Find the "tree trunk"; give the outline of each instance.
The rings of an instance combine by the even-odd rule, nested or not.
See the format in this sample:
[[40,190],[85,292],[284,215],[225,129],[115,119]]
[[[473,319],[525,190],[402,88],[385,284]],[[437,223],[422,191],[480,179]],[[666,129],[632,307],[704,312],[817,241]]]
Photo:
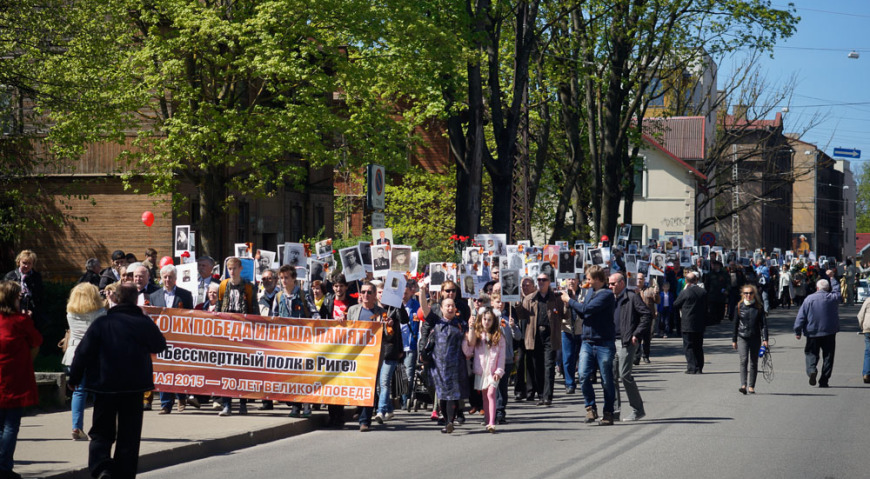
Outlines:
[[200,224],[198,233],[202,248],[198,255],[206,255],[216,258],[224,257],[225,249],[223,243],[223,236],[221,232],[221,220],[223,213],[222,202],[226,199],[225,180],[224,175],[209,168],[203,175],[198,187],[200,214]]

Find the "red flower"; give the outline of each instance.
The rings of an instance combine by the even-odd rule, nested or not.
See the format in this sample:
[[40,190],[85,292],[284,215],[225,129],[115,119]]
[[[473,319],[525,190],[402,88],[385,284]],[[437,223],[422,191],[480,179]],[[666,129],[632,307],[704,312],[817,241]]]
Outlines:
[[455,234],[450,237],[451,240],[455,241],[461,238],[462,237],[460,237]]
[[213,274],[212,277],[213,280],[220,280],[220,276],[217,274]]
[[179,257],[186,258],[190,257],[190,253],[188,251],[184,251]]

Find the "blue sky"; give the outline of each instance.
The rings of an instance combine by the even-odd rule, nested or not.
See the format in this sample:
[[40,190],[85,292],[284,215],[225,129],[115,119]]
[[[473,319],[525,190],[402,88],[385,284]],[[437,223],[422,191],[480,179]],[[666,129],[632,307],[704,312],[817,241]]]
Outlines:
[[[793,75],[796,79],[796,86],[789,104],[777,105],[766,118],[771,119],[781,107],[788,106],[789,110],[784,116],[785,132],[801,132],[814,114],[824,116],[823,121],[805,133],[801,139],[814,144],[831,156],[835,147],[861,149],[861,160],[852,162],[852,170],[856,171],[870,160],[870,0],[792,0],[801,19],[794,36],[784,41],[780,40],[771,59],[766,56],[761,61],[761,70],[772,87],[784,85]],[[721,88],[729,67],[725,60],[720,69],[718,82]],[[773,8],[785,8],[788,2],[773,0]],[[860,59],[846,58],[852,50],[859,52]]]

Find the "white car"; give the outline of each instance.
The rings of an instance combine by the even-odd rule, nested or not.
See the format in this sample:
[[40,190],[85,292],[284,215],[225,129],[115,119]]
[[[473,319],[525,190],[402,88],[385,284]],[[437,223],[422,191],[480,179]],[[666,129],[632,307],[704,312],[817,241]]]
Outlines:
[[868,298],[870,298],[870,285],[867,280],[863,279],[858,281],[857,288],[857,302],[862,303]]

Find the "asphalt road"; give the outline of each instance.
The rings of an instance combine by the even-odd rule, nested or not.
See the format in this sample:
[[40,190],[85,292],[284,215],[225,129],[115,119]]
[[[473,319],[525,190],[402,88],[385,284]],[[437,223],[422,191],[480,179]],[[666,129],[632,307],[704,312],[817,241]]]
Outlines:
[[397,412],[395,419],[364,434],[351,427],[343,431],[321,430],[279,441],[140,475],[144,478],[182,477],[211,479],[290,476],[295,477],[436,478],[473,475],[485,477],[524,478],[628,477],[659,478],[737,477],[792,478],[861,478],[870,476],[865,456],[868,452],[867,386],[861,381],[864,341],[857,333],[856,307],[841,307],[841,331],[838,335],[834,371],[828,390],[809,386],[804,369],[803,341],[796,341],[791,329],[796,310],[774,310],[770,323],[775,377],[770,384],[759,375],[756,395],[740,395],[737,354],[730,346],[730,323],[709,328],[705,342],[706,363],[703,375],[685,375],[680,339],[653,339],[652,364],[634,368],[648,416],[638,423],[618,423],[611,427],[584,424],[582,395],[565,396],[560,381],[552,407],[537,407],[530,403],[511,403],[508,407],[508,421],[493,435],[484,432],[479,419],[470,420],[451,435],[443,435],[426,414]]

